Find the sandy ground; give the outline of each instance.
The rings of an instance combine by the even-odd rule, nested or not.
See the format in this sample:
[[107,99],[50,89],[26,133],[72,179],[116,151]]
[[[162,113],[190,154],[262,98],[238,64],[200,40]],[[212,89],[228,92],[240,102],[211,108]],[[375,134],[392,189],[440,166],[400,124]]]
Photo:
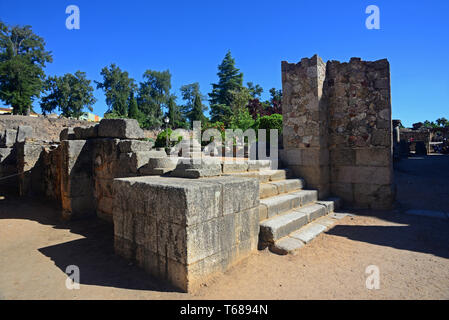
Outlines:
[[[398,208],[390,212],[354,212],[358,216],[344,218],[334,227],[300,250],[297,255],[279,256],[267,251],[260,251],[221,274],[208,281],[194,294],[183,293],[151,277],[127,261],[114,255],[112,244],[112,226],[96,219],[65,223],[58,220],[58,210],[45,203],[28,201],[6,196],[0,203],[0,299],[7,299],[449,299],[449,220],[444,220],[403,214],[404,209],[413,208],[448,211],[449,197],[448,186],[449,156],[430,156],[420,159],[416,158],[401,161],[396,176],[398,184]],[[65,270],[68,265],[79,265],[81,276],[81,288],[77,290],[68,290],[65,285],[66,277]],[[368,265],[378,265],[380,273],[380,290],[368,290],[365,284],[367,276],[365,270]]]

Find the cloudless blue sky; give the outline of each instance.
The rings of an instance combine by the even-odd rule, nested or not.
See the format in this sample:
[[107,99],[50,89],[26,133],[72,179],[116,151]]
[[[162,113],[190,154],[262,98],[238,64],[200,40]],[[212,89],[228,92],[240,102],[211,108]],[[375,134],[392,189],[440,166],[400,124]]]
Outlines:
[[[449,116],[449,0],[410,1],[372,0],[321,1],[301,0],[251,1],[247,0],[205,1],[134,1],[53,0],[49,1],[0,0],[0,19],[8,25],[31,25],[34,32],[44,38],[54,60],[46,69],[47,75],[61,75],[79,70],[85,71],[90,80],[101,80],[100,69],[114,62],[139,82],[145,70],[171,70],[173,92],[179,95],[179,86],[198,81],[203,95],[211,91],[211,84],[217,81],[217,67],[229,48],[238,66],[244,74],[244,83],[251,81],[261,85],[265,90],[263,98],[268,98],[270,87],[281,88],[281,61],[297,62],[303,57],[310,57],[316,53],[325,60],[349,61],[350,57],[360,57],[364,60],[388,59],[391,66],[393,118],[400,118],[407,127],[415,122]],[[369,30],[365,28],[366,7],[372,4],[380,7],[380,30]],[[66,7],[73,4],[80,8],[80,30],[69,30],[65,28]],[[94,111],[101,116],[107,109],[103,92],[96,89]]]

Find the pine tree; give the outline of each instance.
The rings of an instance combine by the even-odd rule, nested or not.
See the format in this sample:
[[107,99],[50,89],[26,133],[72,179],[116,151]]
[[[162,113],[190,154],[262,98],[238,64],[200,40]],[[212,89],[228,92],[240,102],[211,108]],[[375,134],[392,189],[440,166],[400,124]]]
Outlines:
[[212,84],[213,88],[212,92],[209,94],[211,109],[211,121],[227,121],[232,115],[231,106],[233,102],[233,96],[231,92],[241,91],[243,87],[243,74],[235,66],[235,61],[232,57],[229,50],[222,62],[218,67],[218,73],[217,73],[219,80],[217,84]]

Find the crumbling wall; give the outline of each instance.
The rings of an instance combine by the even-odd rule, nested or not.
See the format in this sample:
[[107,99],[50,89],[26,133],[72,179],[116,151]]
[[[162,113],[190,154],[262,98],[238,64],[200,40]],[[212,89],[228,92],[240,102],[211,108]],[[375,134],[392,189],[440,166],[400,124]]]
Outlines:
[[362,61],[358,58],[352,58],[349,63],[330,61],[326,64],[316,55],[310,59],[302,59],[300,63],[294,64],[282,62],[284,137],[284,149],[281,155],[283,161],[298,176],[304,177],[309,186],[318,189],[320,198],[326,197],[328,193],[341,197],[346,205],[361,208],[387,208],[391,206],[394,197],[393,186],[392,151],[392,132],[389,64],[386,59],[373,62]]
[[386,59],[373,62],[362,61],[357,58],[352,58],[349,63],[342,63],[335,61],[328,62],[325,86],[325,94],[329,108],[329,122],[330,180],[332,193],[341,197],[345,203],[349,203],[354,207],[389,208],[393,200],[392,139],[392,130],[389,63]]
[[0,115],[0,133],[7,129],[16,130],[21,126],[27,126],[33,128],[32,138],[36,141],[58,142],[60,132],[65,128],[72,128],[82,126],[92,126],[96,124],[94,123],[86,121],[62,117],[56,118],[42,116],[36,117],[17,115]]
[[112,184],[113,178],[138,176],[144,174],[144,168],[151,158],[167,157],[165,151],[152,150],[153,142],[143,140],[145,135],[135,120],[127,119],[105,119],[99,125],[85,127],[65,128],[60,133],[61,143],[50,143],[42,141],[35,141],[33,137],[29,137],[23,142],[18,143],[14,142],[12,150],[17,150],[18,155],[13,164],[14,171],[19,173],[18,188],[20,195],[45,196],[56,201],[62,208],[63,218],[70,219],[96,215],[103,219],[112,221],[113,199]]

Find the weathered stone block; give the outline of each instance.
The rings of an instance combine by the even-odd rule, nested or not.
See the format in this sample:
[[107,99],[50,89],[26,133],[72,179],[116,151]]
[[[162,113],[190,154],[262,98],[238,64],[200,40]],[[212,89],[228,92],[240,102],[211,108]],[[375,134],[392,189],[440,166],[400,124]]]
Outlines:
[[69,140],[74,140],[76,137],[73,128],[64,128],[60,133],[60,138],[59,136],[60,141]]
[[32,138],[33,136],[33,128],[30,126],[20,125],[18,128],[17,133],[17,137],[16,141],[19,142],[23,142],[28,138]]
[[[128,258],[134,259],[149,272],[155,276],[162,277],[184,290],[190,290],[215,271],[224,271],[233,263],[245,257],[256,249],[259,229],[259,211],[257,206],[235,212],[233,207],[229,214],[224,214],[223,195],[229,193],[234,188],[241,190],[246,187],[246,193],[255,193],[247,199],[257,198],[258,188],[248,186],[248,182],[253,183],[252,179],[239,179],[232,177],[227,177],[193,180],[174,178],[149,177],[114,179],[114,199],[113,214],[116,252]],[[242,183],[242,187],[238,187],[238,180]],[[249,206],[241,204],[239,209]],[[254,201],[248,203],[259,204]]]
[[96,126],[84,127],[76,127],[73,129],[74,135],[74,139],[79,140],[85,140],[95,138],[99,137],[98,136],[98,129],[99,125],[94,125]]
[[99,124],[98,133],[99,137],[106,137],[124,139],[143,139],[145,136],[143,131],[138,124],[137,120],[133,119],[102,119]]
[[0,162],[6,161],[4,160],[11,155],[13,150],[13,148],[0,148]]
[[386,167],[390,165],[392,161],[392,151],[388,148],[370,148],[366,149],[359,149],[355,150],[356,154],[356,166],[382,166]]
[[[119,142],[119,146],[120,152],[124,153],[135,152],[145,151],[149,151],[153,148],[154,143],[150,141],[134,140],[122,140]],[[165,151],[161,151],[165,153],[161,156],[166,156]]]
[[0,142],[0,146],[3,147],[11,147],[15,144],[17,135],[17,130],[13,129],[5,129],[4,134],[3,132],[2,138]]
[[222,186],[223,215],[239,212],[259,206],[259,182],[257,179],[247,178],[225,177],[219,177],[217,178],[209,178],[207,182],[217,183]]
[[343,166],[338,168],[338,173],[336,182],[349,183],[357,183],[376,184],[383,185],[392,183],[392,171],[390,167],[367,167],[365,166],[361,167]]

